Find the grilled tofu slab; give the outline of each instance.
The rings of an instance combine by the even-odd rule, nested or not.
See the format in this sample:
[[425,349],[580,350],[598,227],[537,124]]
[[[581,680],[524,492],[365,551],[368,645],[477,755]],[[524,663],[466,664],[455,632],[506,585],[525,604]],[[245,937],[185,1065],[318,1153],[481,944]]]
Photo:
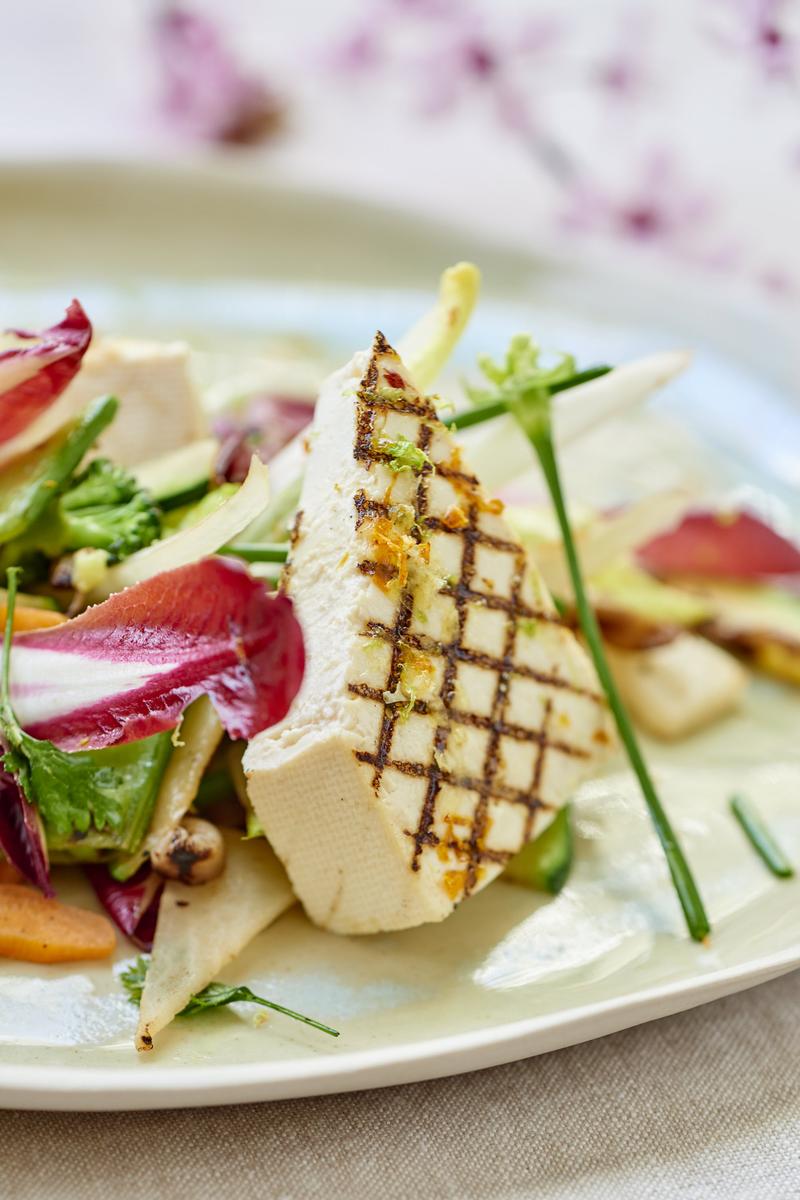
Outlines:
[[540,832],[586,774],[592,771],[612,740],[609,718],[590,662],[571,631],[561,623],[544,584],[502,516],[502,505],[488,497],[462,460],[459,448],[383,336],[377,333],[371,352],[361,353],[324,385],[310,438],[305,484],[283,585],[294,601],[306,637],[307,671],[301,692],[285,722],[253,739],[243,760],[252,804],[306,911],[319,926],[347,934],[399,929],[445,918],[460,901],[489,883],[526,841]]

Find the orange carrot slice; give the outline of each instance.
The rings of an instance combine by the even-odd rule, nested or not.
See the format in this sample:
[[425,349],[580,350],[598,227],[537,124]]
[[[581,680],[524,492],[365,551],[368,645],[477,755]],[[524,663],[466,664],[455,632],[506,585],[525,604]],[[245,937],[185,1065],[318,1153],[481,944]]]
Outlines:
[[49,900],[33,889],[15,884],[0,884],[0,956],[24,961],[46,963],[67,962],[108,957],[114,951],[116,939],[113,926],[105,917],[85,910],[65,905],[54,899]]
[[[22,606],[17,605],[14,612],[13,626],[14,632],[20,632],[56,626],[68,620],[66,615],[53,610]],[[6,603],[0,603],[0,629],[5,626],[7,611]]]

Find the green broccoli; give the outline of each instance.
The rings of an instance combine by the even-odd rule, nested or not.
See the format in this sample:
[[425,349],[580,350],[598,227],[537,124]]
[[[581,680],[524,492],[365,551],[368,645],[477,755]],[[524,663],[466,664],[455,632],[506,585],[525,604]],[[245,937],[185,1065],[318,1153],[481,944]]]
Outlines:
[[84,547],[105,550],[111,562],[124,558],[158,538],[161,533],[161,513],[147,491],[142,490],[134,477],[122,468],[102,457],[92,461],[59,495],[54,497],[34,523],[22,534],[4,547],[0,566],[32,561],[43,556],[49,560]]

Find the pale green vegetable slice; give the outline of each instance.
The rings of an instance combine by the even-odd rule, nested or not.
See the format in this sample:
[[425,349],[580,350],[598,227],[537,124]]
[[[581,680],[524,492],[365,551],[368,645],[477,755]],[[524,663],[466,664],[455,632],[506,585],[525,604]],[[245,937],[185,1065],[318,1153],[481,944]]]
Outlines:
[[426,392],[432,385],[451,356],[469,320],[478,298],[481,278],[479,269],[473,263],[461,262],[443,271],[441,277],[437,303],[403,337],[397,347],[398,354],[407,367],[416,386],[422,392]]
[[264,839],[243,840],[239,831],[225,829],[226,867],[221,876],[205,885],[190,887],[173,881],[166,884],[162,895],[151,959],[142,996],[135,1045],[140,1052],[152,1049],[154,1038],[257,935],[296,902],[294,894],[280,863]]
[[178,740],[160,784],[148,832],[138,853],[113,865],[110,870],[116,879],[125,880],[136,871],[152,848],[179,824],[192,806],[207,767],[222,738],[223,728],[208,696],[202,696],[187,709],[177,734]]

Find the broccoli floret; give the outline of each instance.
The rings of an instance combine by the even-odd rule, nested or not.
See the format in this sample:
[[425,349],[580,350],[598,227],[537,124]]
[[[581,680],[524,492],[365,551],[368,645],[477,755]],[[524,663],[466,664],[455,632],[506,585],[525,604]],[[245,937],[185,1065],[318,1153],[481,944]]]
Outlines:
[[161,533],[161,513],[149,494],[141,489],[136,479],[122,468],[103,458],[97,458],[76,476],[65,490],[53,499],[41,515],[27,531],[4,548],[2,558],[12,563],[25,562],[42,555],[50,560],[83,548],[105,549],[111,562],[124,558],[155,540]]
[[159,510],[149,494],[141,489],[133,476],[107,459],[100,458],[93,461],[73,482],[67,491],[58,499],[59,520],[66,537],[64,549],[75,550],[86,547],[106,550],[113,559],[124,558],[158,538],[161,531],[161,519]]

